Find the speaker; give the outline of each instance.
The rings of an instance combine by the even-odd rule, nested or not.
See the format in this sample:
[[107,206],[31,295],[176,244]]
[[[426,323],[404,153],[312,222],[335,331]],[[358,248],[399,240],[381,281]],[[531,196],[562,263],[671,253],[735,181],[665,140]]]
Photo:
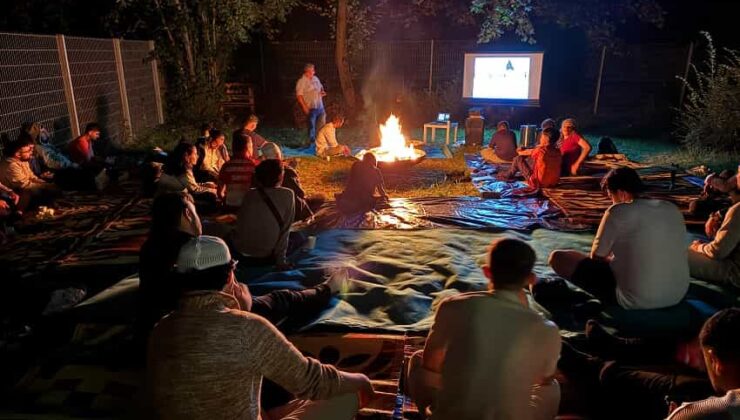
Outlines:
[[465,121],[465,144],[469,146],[482,146],[483,142],[484,125],[485,125],[483,116],[477,115],[470,115]]

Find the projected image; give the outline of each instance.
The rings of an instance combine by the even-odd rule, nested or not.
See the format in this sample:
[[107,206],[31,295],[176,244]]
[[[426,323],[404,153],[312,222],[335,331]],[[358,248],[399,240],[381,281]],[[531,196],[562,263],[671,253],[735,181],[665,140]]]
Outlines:
[[529,99],[530,57],[476,57],[474,63],[473,98],[517,99]]

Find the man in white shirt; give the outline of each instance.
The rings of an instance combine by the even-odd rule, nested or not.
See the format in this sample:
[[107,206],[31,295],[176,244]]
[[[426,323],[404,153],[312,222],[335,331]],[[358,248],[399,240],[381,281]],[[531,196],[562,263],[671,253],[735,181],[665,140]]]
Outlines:
[[669,415],[668,420],[699,420],[722,419],[733,420],[740,419],[740,333],[740,308],[731,308],[719,312],[706,321],[700,333],[700,341],[708,375],[714,389],[719,393],[724,393],[723,397],[714,397],[699,401],[683,404]]
[[686,231],[683,216],[675,205],[664,200],[642,199],[637,196],[645,187],[634,169],[623,167],[609,172],[602,181],[602,186],[614,203],[605,213],[594,239],[590,255],[570,250],[556,250],[551,253],[549,263],[555,272],[593,295],[605,304],[617,304],[626,309],[653,309],[673,306],[683,299],[688,289],[690,279],[685,241]]
[[482,268],[489,281],[489,291],[466,293],[447,299],[440,305],[423,351],[416,353],[409,362],[407,392],[422,410],[425,406],[433,419],[552,419],[557,413],[560,396],[559,383],[554,379],[561,343],[557,326],[529,308],[523,288],[534,282],[535,276],[532,271],[536,258],[535,251],[525,243],[515,239],[499,239],[491,244],[487,265]]
[[326,117],[324,108],[323,99],[326,93],[319,79],[315,74],[315,66],[308,62],[304,67],[304,72],[302,76],[296,83],[296,97],[299,105],[308,118],[309,124],[309,136],[312,143],[316,140],[317,131],[325,124]]
[[321,158],[324,158],[328,156],[350,156],[350,150],[348,146],[339,144],[336,137],[336,129],[342,127],[344,123],[344,118],[340,115],[336,115],[332,117],[331,121],[322,127],[319,131],[316,138],[316,155]]
[[237,213],[237,224],[231,235],[231,244],[241,263],[250,266],[264,266],[275,265],[279,271],[290,268],[287,259],[288,239],[295,212],[294,195],[292,191],[281,186],[284,175],[283,164],[277,159],[268,159],[260,163],[255,170],[254,179],[255,188],[250,189],[243,197],[242,204]]

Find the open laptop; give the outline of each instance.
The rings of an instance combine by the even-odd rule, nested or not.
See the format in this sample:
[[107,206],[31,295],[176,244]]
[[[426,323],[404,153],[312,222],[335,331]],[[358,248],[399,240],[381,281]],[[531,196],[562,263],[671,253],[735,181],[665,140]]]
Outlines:
[[444,123],[449,122],[450,118],[450,114],[448,113],[439,113],[436,122]]

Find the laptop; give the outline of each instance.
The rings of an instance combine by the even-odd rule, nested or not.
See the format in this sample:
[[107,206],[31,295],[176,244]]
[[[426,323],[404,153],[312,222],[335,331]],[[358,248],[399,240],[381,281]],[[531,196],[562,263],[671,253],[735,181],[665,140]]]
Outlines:
[[444,123],[449,122],[450,118],[450,114],[448,113],[439,113],[437,118],[437,122]]

